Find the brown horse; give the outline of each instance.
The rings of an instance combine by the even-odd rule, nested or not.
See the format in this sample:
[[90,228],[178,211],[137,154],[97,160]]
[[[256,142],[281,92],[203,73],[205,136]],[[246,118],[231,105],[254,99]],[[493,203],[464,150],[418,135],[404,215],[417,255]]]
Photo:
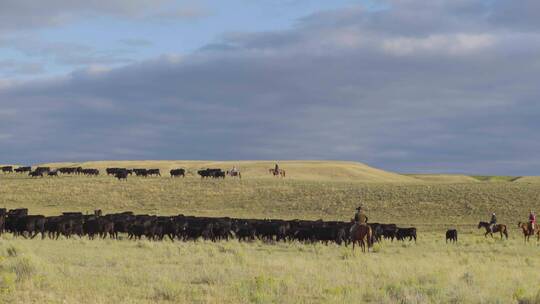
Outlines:
[[369,248],[371,248],[373,244],[372,243],[372,230],[370,226],[366,225],[361,225],[357,224],[351,228],[350,235],[350,240],[352,241],[353,247],[352,246],[353,252],[355,247],[355,243],[357,243],[361,246],[362,250],[362,252],[366,252],[366,244],[367,246],[367,250],[369,253]]
[[531,235],[532,237],[535,233],[534,229],[532,227],[531,223],[529,223],[519,222],[518,225],[519,228],[521,228],[524,236],[524,241],[527,242],[528,242]]
[[284,178],[286,174],[285,175],[285,170],[281,169],[276,170],[276,169],[271,168],[270,170],[269,168],[269,173],[273,175],[274,176],[280,176]]
[[485,236],[486,238],[488,234],[492,236],[493,238],[493,234],[495,231],[495,233],[499,232],[502,240],[503,238],[503,234],[508,240],[508,235],[507,226],[503,224],[498,224],[494,225],[493,230],[493,232],[490,228],[490,224],[486,222],[479,222],[478,227],[478,229],[483,228],[481,227],[485,228],[486,232],[485,231]]

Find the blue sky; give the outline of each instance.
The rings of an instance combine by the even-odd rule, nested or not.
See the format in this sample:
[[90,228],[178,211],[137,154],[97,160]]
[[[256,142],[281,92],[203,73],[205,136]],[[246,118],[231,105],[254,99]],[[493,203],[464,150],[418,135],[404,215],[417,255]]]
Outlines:
[[540,92],[537,79],[540,74],[540,1],[467,0],[277,1],[218,1],[130,0],[89,1],[49,0],[36,5],[34,0],[2,0],[0,8],[0,163],[36,164],[41,162],[129,159],[325,159],[358,161],[392,171],[524,175],[540,174],[539,140]]
[[[9,46],[9,42],[0,49],[0,54],[4,60],[11,60],[42,65],[41,73],[4,73],[4,77],[26,78],[47,75],[60,75],[90,63],[61,62],[61,59],[54,59],[55,54],[30,51],[26,49],[41,43],[55,45],[59,48],[88,48],[89,55],[97,57],[106,56],[115,57],[118,62],[107,62],[108,67],[160,56],[166,54],[188,54],[210,43],[220,40],[222,36],[231,33],[250,31],[269,31],[289,28],[296,23],[298,19],[321,10],[331,10],[363,4],[367,8],[376,9],[379,4],[368,1],[355,1],[347,0],[325,1],[289,0],[267,1],[233,0],[229,1],[162,1],[160,5],[152,6],[143,6],[141,10],[125,15],[112,14],[106,11],[101,12],[73,11],[70,20],[50,26],[34,27],[29,30],[15,31],[5,36],[27,41],[22,50]],[[96,65],[101,65],[100,60],[96,60]],[[46,10],[47,5],[43,4],[42,9]],[[173,16],[167,16],[171,11]],[[176,17],[173,12],[178,12]]]

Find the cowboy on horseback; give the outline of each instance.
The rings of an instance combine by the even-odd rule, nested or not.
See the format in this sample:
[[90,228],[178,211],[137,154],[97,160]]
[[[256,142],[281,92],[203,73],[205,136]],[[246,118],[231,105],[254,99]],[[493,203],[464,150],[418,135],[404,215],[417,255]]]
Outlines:
[[361,225],[366,225],[368,220],[368,218],[365,213],[361,206],[360,206],[356,208],[357,212],[356,212],[354,217],[355,223],[357,223]]
[[496,213],[492,213],[491,219],[489,223],[489,225],[491,232],[494,232],[494,228],[497,223],[497,218],[495,214]]
[[359,206],[355,209],[357,210],[354,216],[354,223],[351,227],[350,230],[351,234],[358,226],[363,225],[367,225],[368,218],[365,213],[361,206]]
[[531,209],[529,216],[529,223],[532,233],[533,235],[534,233],[534,232],[536,224],[536,216],[532,210]]
[[355,242],[362,247],[362,251],[365,252],[365,245],[367,245],[367,251],[372,245],[372,232],[371,227],[367,224],[368,218],[363,209],[361,205],[355,209],[357,210],[354,216],[354,223],[351,227],[349,233],[350,231],[350,238],[353,244],[353,252],[354,250]]

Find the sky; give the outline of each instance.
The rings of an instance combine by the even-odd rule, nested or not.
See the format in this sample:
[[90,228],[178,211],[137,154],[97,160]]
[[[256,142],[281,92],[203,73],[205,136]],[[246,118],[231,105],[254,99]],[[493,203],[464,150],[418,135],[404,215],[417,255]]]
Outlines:
[[62,161],[156,159],[230,160],[253,159],[311,159],[360,161],[379,168],[398,172],[512,175],[540,175],[540,86],[540,1],[474,0],[372,0],[368,1],[264,0],[193,1],[171,0],[44,1],[22,0],[1,0],[0,9],[0,164],[25,164]]

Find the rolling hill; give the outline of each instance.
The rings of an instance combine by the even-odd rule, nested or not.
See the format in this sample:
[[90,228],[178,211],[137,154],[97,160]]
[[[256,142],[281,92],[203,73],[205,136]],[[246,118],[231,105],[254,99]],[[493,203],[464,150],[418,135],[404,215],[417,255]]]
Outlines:
[[[364,182],[387,183],[406,183],[417,182],[416,178],[374,168],[358,162],[330,161],[279,161],[278,163],[282,169],[286,170],[287,179],[299,180],[322,181],[326,180]],[[96,168],[102,170],[108,167],[143,168],[158,168],[162,171],[162,175],[168,175],[169,170],[175,168],[186,168],[191,175],[196,175],[196,170],[207,168],[221,168],[225,170],[229,169],[236,165],[241,171],[244,177],[255,178],[275,178],[269,174],[268,169],[273,168],[275,162],[271,161],[183,161],[179,160],[165,161],[97,161],[77,163],[52,163],[42,164],[42,166],[49,166],[54,168],[74,166],[81,166],[85,168]]]

